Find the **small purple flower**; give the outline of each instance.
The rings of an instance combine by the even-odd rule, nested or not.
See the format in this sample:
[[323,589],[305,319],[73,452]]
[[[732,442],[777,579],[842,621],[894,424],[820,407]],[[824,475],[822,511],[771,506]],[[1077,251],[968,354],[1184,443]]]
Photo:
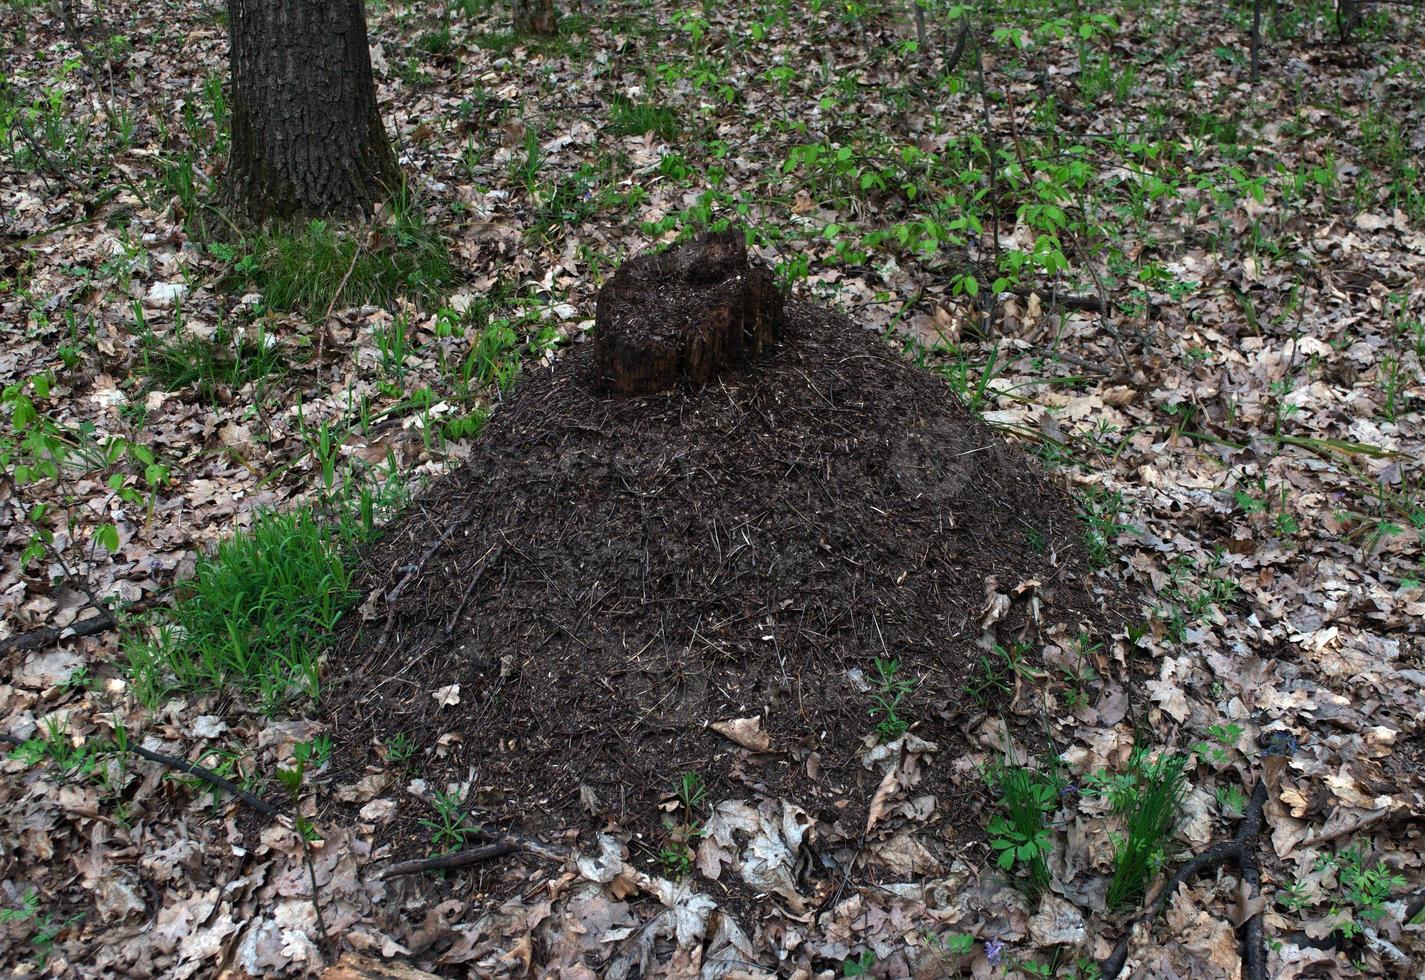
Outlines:
[[1079,794],[1079,788],[1076,784],[1070,783],[1062,787],[1059,792],[1060,798],[1067,800]]
[[997,965],[1000,961],[1004,946],[1004,942],[997,940],[993,940],[986,943],[985,947],[985,951],[988,962],[992,965]]

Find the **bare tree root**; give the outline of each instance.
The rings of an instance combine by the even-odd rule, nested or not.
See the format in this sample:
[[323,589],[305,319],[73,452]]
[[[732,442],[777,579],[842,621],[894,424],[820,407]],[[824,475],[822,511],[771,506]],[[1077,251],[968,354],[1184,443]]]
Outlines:
[[[1259,846],[1267,791],[1265,781],[1259,781],[1254,789],[1241,826],[1232,840],[1212,846],[1191,859],[1170,877],[1149,908],[1131,921],[1111,954],[1099,964],[1103,980],[1112,980],[1120,974],[1126,963],[1132,937],[1138,925],[1152,922],[1162,914],[1180,886],[1203,872],[1215,869],[1230,862],[1236,864],[1253,900],[1261,893]],[[1263,914],[1259,910],[1242,925],[1243,980],[1265,980],[1266,954]]]

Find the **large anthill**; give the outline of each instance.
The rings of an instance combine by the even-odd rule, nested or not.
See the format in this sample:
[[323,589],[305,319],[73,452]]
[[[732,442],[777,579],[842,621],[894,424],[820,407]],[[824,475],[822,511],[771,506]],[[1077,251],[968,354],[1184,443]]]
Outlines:
[[[658,807],[684,772],[701,774],[710,800],[761,792],[791,798],[819,818],[862,820],[879,776],[852,761],[873,728],[875,657],[915,684],[900,713],[918,736],[951,745],[967,715],[979,709],[964,691],[991,636],[1006,645],[1034,635],[1035,623],[1088,624],[1097,620],[1078,546],[1082,531],[1069,499],[956,401],[940,377],[909,364],[844,316],[782,298],[765,266],[749,259],[740,233],[711,236],[625,265],[599,295],[593,343],[572,346],[548,369],[524,377],[457,473],[432,487],[375,549],[366,567],[367,616],[351,619],[328,668],[328,705],[344,763],[382,767],[382,745],[413,738],[418,772],[433,785],[475,777],[470,802],[480,820],[540,833],[563,827],[657,827]],[[758,718],[750,749],[709,726],[733,719]]]

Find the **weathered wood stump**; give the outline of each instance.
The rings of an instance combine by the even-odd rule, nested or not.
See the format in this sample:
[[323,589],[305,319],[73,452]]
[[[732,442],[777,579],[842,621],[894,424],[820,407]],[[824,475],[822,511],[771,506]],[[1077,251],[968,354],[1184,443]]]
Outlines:
[[747,362],[783,334],[783,299],[770,270],[762,262],[750,261],[740,228],[707,234],[665,252],[636,257],[619,268],[597,296],[594,335],[594,366],[601,389],[619,395],[643,395],[667,390],[679,384],[703,386],[725,369]]

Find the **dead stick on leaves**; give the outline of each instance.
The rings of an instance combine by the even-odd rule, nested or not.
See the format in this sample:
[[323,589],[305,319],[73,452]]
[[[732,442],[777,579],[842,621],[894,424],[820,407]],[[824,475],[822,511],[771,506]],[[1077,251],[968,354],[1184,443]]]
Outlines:
[[[164,754],[135,745],[129,745],[127,750],[145,759],[193,776],[213,786],[223,790],[264,815],[273,818],[283,817],[280,809],[243,789],[210,769],[181,758]],[[23,745],[24,741],[6,733],[0,733],[0,741],[17,747]]]
[[167,755],[135,745],[129,747],[131,751],[143,758],[196,777],[218,788],[222,789],[250,807],[271,818],[278,818],[283,815],[281,810],[224,778],[212,770],[182,758]]
[[455,869],[479,863],[524,849],[516,840],[502,839],[486,845],[429,858],[406,861],[391,865],[380,874],[382,880],[434,871]]
[[91,636],[104,632],[113,627],[114,622],[106,612],[84,620],[61,627],[47,627],[34,630],[8,638],[0,642],[0,657],[15,651],[27,652],[46,647],[61,639]]
[[[1120,974],[1127,960],[1130,942],[1138,925],[1153,921],[1163,913],[1180,886],[1201,873],[1231,862],[1236,864],[1253,900],[1260,895],[1259,839],[1263,823],[1267,789],[1264,781],[1259,781],[1254,789],[1241,826],[1231,841],[1212,846],[1191,859],[1172,875],[1147,911],[1132,920],[1109,957],[1100,963],[1102,980],[1112,980]],[[1243,925],[1242,946],[1243,980],[1265,980],[1266,954],[1262,911],[1257,911]]]

